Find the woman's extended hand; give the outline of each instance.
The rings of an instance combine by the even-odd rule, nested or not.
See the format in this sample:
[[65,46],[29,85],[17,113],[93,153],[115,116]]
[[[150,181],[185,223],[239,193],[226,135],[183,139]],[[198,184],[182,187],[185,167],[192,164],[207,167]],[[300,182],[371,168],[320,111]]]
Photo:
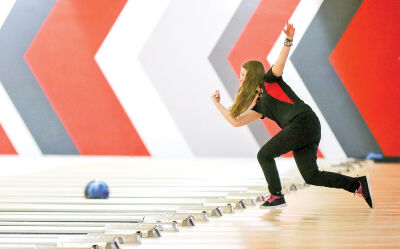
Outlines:
[[287,38],[292,39],[293,39],[295,32],[295,27],[294,29],[293,24],[289,24],[287,20],[286,29],[283,30],[286,35]]
[[220,101],[220,94],[218,89],[211,97],[211,99],[212,99],[214,103],[219,103]]

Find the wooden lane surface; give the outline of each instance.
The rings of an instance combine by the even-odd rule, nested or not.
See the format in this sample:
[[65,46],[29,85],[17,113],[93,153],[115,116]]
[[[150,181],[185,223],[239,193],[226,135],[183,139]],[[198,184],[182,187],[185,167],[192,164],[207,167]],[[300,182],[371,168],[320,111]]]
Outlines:
[[[372,183],[375,208],[371,210],[363,199],[343,190],[312,186],[289,194],[285,196],[289,207],[277,210],[269,210],[254,208],[246,210],[239,214],[220,217],[213,219],[208,223],[189,228],[184,228],[177,234],[167,234],[159,240],[147,240],[141,245],[142,249],[163,247],[163,249],[170,248],[216,248],[220,249],[227,248],[233,249],[290,248],[312,249],[329,248],[367,248],[371,249],[392,248],[400,248],[400,185],[400,164],[377,164],[364,167],[357,172],[347,173],[352,176],[370,174]],[[122,249],[130,248],[127,244]]]
[[192,198],[132,198],[128,199],[124,198],[100,199],[91,199],[87,200],[83,198],[82,199],[74,198],[54,198],[50,199],[38,198],[8,198],[0,199],[0,203],[9,204],[13,203],[14,204],[18,203],[25,204],[70,204],[101,205],[166,205],[197,205],[205,203],[218,203],[218,205],[225,205],[229,203],[236,203],[244,199],[249,203],[257,198],[252,198],[237,196],[239,198],[234,198],[230,199],[226,198],[217,198],[213,199],[209,198],[200,198],[198,199]]
[[[106,222],[113,223],[117,222],[134,223],[152,223],[160,221],[166,223],[170,221],[181,221],[187,219],[190,215],[186,213],[174,213],[170,214],[164,213],[153,213],[149,212],[145,213],[125,213],[121,214],[109,213],[91,213],[73,212],[75,213],[67,212],[0,212],[0,222],[73,222]],[[196,222],[204,221],[204,213],[202,216],[198,215]]]
[[[255,186],[254,185],[249,187],[250,184],[243,182],[236,181],[235,184],[234,184],[226,182],[224,183],[228,185],[216,186],[209,182],[207,183],[211,185],[195,186],[191,186],[192,188],[189,187],[184,185],[192,185],[186,182],[182,184],[177,184],[175,185],[180,185],[178,188],[178,186],[170,188],[165,192],[171,192],[171,190],[175,191],[179,190],[184,186],[185,186],[186,191],[182,191],[184,192],[192,194],[199,190],[202,191],[212,190],[216,192],[219,192],[219,194],[225,195],[224,191],[233,191],[229,194],[238,194],[238,192],[241,194],[245,192],[249,192],[251,188],[254,192],[253,186],[259,191],[254,191],[256,192],[260,191],[258,190],[259,187]],[[41,205],[29,205],[25,204],[25,205],[18,201],[18,197],[17,199],[12,200],[20,203],[14,203],[18,205],[18,206],[7,204],[5,203],[10,201],[9,200],[5,201],[1,206],[2,210],[5,211],[11,208],[12,210],[17,211],[33,211],[31,210],[39,211],[43,211],[43,206]],[[40,184],[35,186],[35,184],[33,180],[32,182],[28,183],[28,188],[24,187],[25,184],[20,185],[18,184],[9,184],[14,187],[11,187],[7,185],[7,184],[2,187],[5,187],[8,193],[13,192],[12,190],[19,190],[15,192],[18,192],[21,190],[27,194],[27,192],[31,192],[27,189],[33,189],[30,187],[32,187],[38,190],[38,192],[42,192],[43,191],[42,187],[46,187],[47,186],[43,186],[43,182],[39,180]],[[78,212],[85,211],[91,211],[91,212],[95,211],[97,212],[99,208],[103,211],[102,207],[95,208],[93,211],[93,207],[85,206],[78,207],[76,206],[73,208],[75,212],[80,211]],[[141,210],[145,207],[140,205],[139,205],[134,208],[132,207],[134,206],[128,206],[124,205],[117,208],[119,212],[123,211],[125,212],[129,211],[124,209],[130,208],[135,209],[140,207],[140,211]],[[71,205],[58,205],[56,209],[60,212],[61,211],[71,211]],[[77,192],[77,193],[81,191],[79,184],[73,183],[74,187],[69,187],[67,192],[71,191],[72,192]],[[137,188],[144,183],[148,183],[150,182],[145,182],[141,181],[143,182],[135,182],[135,184],[128,184],[130,188],[133,188],[137,190]],[[23,229],[25,229],[28,231],[34,230],[38,233],[37,227],[33,228],[34,227],[27,227]],[[154,188],[154,186],[151,188],[160,195],[160,188]],[[63,189],[64,188],[60,188],[55,191],[59,193],[65,191],[59,191]],[[21,228],[19,227],[14,227],[15,231],[19,230]],[[4,229],[8,230],[12,227],[7,227],[3,226]],[[167,209],[162,209],[164,213],[168,208],[169,207],[164,207]],[[40,229],[51,229],[49,228],[44,227]],[[146,186],[147,192],[148,195],[148,187],[150,186]],[[103,174],[109,170],[104,170]],[[118,178],[118,180],[122,180],[124,178]],[[168,185],[166,181],[165,180],[164,184]],[[131,189],[126,192],[130,192],[133,190]],[[54,202],[55,200],[54,199],[49,202]],[[82,176],[84,172],[80,172]],[[50,174],[50,175],[54,177],[54,174]],[[262,189],[266,188],[263,185]],[[124,192],[124,189],[120,189],[123,190],[120,192]],[[111,210],[107,209],[108,213]],[[213,182],[215,182],[215,179],[213,179]],[[181,191],[180,195],[183,194]],[[46,230],[45,232],[46,232],[50,230]],[[130,174],[128,175],[132,175],[134,174]],[[120,185],[121,187],[124,185]],[[95,228],[93,229],[97,229],[99,228]],[[54,209],[51,210],[54,211]],[[170,183],[172,182],[167,182]],[[245,187],[242,186],[247,186]],[[37,191],[32,191],[35,192]],[[143,191],[138,191],[141,192]],[[173,200],[168,200],[171,201]],[[133,203],[128,203],[131,204]],[[136,226],[138,225],[133,225]],[[81,228],[76,228],[79,229]]]

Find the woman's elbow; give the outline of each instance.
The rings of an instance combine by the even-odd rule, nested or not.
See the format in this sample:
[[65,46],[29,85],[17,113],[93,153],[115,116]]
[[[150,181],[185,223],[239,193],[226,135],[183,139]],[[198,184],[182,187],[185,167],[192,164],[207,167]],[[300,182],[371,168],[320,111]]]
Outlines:
[[241,123],[237,121],[236,122],[232,122],[231,125],[234,127],[240,127],[244,125],[244,124]]
[[228,122],[232,125],[230,126],[237,127],[238,127],[238,122],[235,120],[231,120]]

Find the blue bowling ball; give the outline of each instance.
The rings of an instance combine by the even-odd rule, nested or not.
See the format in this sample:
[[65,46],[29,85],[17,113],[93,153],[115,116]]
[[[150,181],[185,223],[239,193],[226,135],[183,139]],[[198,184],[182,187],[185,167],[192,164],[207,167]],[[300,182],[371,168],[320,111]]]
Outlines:
[[383,159],[383,155],[384,154],[380,153],[371,152],[367,154],[366,159],[367,160],[376,160]]
[[108,186],[105,181],[99,180],[91,180],[87,185],[85,191],[85,198],[90,199],[107,199],[109,196],[109,190]]

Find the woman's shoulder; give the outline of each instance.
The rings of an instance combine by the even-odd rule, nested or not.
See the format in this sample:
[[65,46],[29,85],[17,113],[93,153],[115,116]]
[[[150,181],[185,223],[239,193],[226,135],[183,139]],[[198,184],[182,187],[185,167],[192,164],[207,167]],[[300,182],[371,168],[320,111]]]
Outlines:
[[282,75],[280,76],[276,76],[273,72],[272,68],[273,66],[267,71],[268,72],[264,74],[263,78],[264,82],[271,83],[273,83],[278,82],[283,80]]

